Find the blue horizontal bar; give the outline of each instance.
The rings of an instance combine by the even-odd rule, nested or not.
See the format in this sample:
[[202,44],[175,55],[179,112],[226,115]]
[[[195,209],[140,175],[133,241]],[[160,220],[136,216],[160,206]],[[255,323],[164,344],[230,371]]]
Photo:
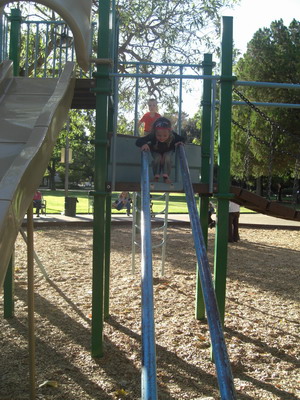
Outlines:
[[254,86],[261,87],[266,87],[294,89],[300,89],[300,84],[283,83],[267,82],[247,81],[235,81],[234,84],[234,86],[251,86],[256,87]]
[[207,75],[190,75],[170,74],[151,74],[131,73],[127,73],[123,74],[117,73],[112,73],[108,76],[115,77],[123,77],[144,78],[149,78],[147,77],[156,78],[177,79],[196,79],[219,80],[221,76],[213,75],[215,76]]
[[[251,105],[252,104],[256,106],[274,107],[285,108],[300,108],[300,104],[282,103],[273,103],[259,102],[255,102],[251,101]],[[232,101],[232,105],[236,105],[245,106],[249,105],[245,102],[239,101]]]
[[175,66],[187,68],[190,67],[197,67],[202,69],[203,67],[199,64],[189,64],[171,63],[163,63],[155,62],[139,61],[141,62],[135,61],[119,61],[118,64],[123,65],[130,65],[128,64],[135,65],[140,65],[159,66]]

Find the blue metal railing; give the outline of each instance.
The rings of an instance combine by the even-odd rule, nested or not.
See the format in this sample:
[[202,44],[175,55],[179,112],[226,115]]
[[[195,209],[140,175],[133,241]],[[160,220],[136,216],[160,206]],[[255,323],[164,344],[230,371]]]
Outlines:
[[8,59],[8,50],[9,52],[8,43],[8,34],[9,30],[8,23],[8,18],[5,16],[7,15],[2,15],[0,19],[0,62],[4,61],[4,60]]
[[219,387],[222,400],[232,400],[236,398],[232,375],[228,356],[219,312],[212,279],[204,240],[202,232],[191,181],[184,146],[179,145],[179,155],[183,181],[187,200],[194,241],[198,264],[198,272],[201,282],[209,327],[218,380]]
[[149,173],[149,162],[148,153],[142,151],[141,186],[141,192],[142,196],[141,203],[141,234],[142,274],[142,372],[141,377],[142,393],[141,400],[153,400],[157,399],[156,366],[155,332],[154,323],[154,311],[153,288],[152,263],[151,221],[150,208],[150,196]]

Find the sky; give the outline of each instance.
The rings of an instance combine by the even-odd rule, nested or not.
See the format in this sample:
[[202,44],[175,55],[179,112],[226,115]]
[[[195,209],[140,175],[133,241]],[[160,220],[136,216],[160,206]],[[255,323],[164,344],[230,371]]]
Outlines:
[[285,25],[288,26],[292,19],[300,20],[300,0],[241,0],[240,4],[233,9],[224,10],[221,15],[229,16],[233,16],[233,35],[235,47],[239,48],[243,54],[246,50],[247,44],[252,38],[255,32],[260,28],[269,27],[272,21],[282,18]]
[[[241,0],[240,5],[233,8],[235,9],[225,9],[222,13],[223,16],[233,16],[233,38],[235,47],[241,51],[241,55],[245,53],[247,48],[247,44],[252,38],[255,32],[260,28],[269,27],[272,21],[282,18],[285,25],[288,26],[293,19],[300,20],[300,0]],[[192,117],[198,109],[200,101],[195,103],[195,94],[192,95],[187,95],[183,100],[183,110],[187,112]]]

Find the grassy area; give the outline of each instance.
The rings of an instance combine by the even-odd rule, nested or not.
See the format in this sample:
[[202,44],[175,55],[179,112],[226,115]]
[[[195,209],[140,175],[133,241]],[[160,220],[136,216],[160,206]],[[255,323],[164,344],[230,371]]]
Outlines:
[[[65,195],[64,190],[58,190],[54,191],[46,190],[41,190],[44,199],[47,203],[47,213],[54,214],[60,214],[64,211]],[[89,191],[85,190],[80,190],[76,191],[70,190],[68,194],[69,197],[76,197],[78,201],[76,205],[76,213],[79,214],[92,213],[92,199],[89,195]],[[179,214],[180,213],[188,213],[187,204],[185,200],[185,194],[181,193],[171,193],[169,196],[169,213]],[[162,212],[165,207],[165,198],[162,193],[156,193],[152,195],[153,209],[154,212]],[[112,193],[112,202],[117,199],[118,193]],[[112,209],[112,213],[125,213],[125,210],[119,211]],[[240,212],[253,212],[242,207]]]

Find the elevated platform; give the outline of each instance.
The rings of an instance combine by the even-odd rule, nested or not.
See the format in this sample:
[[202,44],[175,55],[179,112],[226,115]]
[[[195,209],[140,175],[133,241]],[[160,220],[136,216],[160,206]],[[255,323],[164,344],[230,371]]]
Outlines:
[[[114,138],[112,138],[110,149],[110,160],[116,160],[115,166],[110,161],[109,168],[108,180],[110,187],[113,181],[115,181],[115,190],[140,191],[141,167],[141,150],[135,144],[137,137],[126,135],[117,135],[115,145],[114,142]],[[166,184],[162,182],[151,182],[150,190],[153,192],[178,192],[183,191],[183,186],[182,177],[179,168],[179,160],[177,160],[177,154],[174,152],[172,163],[172,170],[170,178],[173,184]],[[201,146],[191,144],[187,144],[185,147],[192,183],[198,184],[199,182],[201,163]],[[151,164],[152,160],[151,154],[149,151],[149,164]],[[153,178],[151,166],[150,169],[151,171],[150,180]]]

